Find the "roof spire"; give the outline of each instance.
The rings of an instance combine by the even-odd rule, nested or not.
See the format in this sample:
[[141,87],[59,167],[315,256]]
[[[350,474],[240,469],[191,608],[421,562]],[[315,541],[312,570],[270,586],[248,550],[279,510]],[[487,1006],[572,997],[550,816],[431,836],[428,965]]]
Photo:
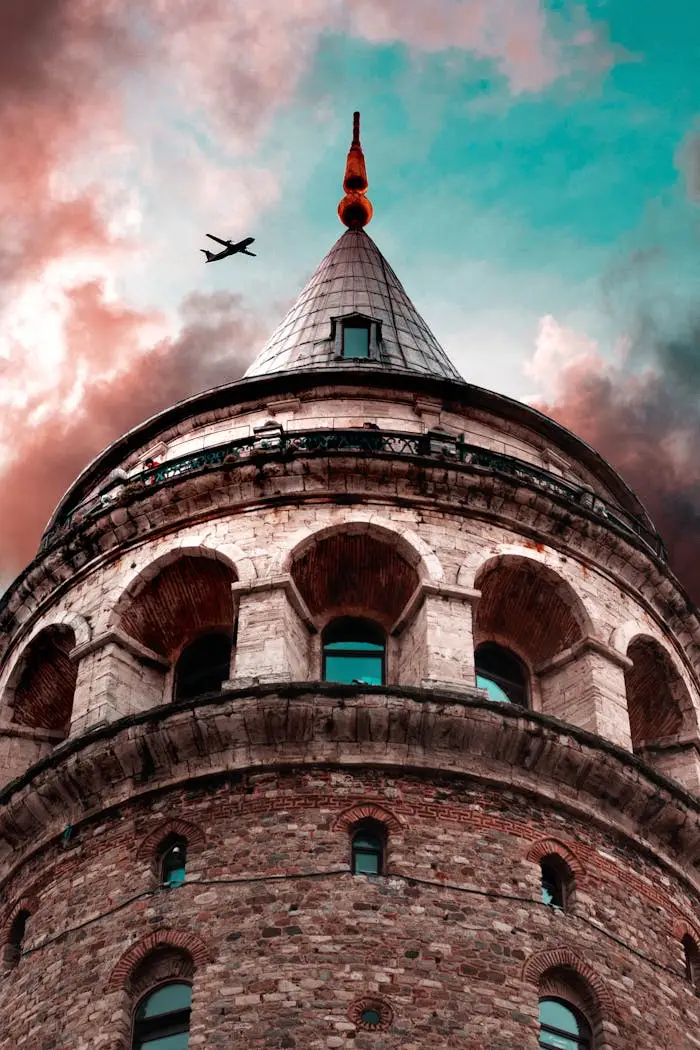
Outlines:
[[371,203],[365,196],[368,186],[364,156],[360,142],[360,114],[356,111],[353,115],[353,138],[347,158],[343,188],[346,194],[339,204],[338,211],[341,222],[349,228],[357,230],[362,228],[372,219],[373,209]]

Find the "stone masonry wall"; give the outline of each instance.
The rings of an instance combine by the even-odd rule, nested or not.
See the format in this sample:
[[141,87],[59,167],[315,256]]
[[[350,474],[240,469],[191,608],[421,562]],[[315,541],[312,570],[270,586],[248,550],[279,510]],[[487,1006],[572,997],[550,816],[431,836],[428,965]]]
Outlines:
[[[700,1044],[700,1005],[685,976],[677,926],[685,915],[700,924],[700,901],[650,859],[602,830],[513,792],[477,789],[466,779],[436,775],[428,779],[385,772],[308,769],[241,775],[126,803],[78,828],[68,843],[36,854],[2,889],[6,917],[21,900],[31,909],[22,959],[5,975],[0,1010],[0,1048],[11,1050],[126,1050],[133,1006],[116,965],[127,949],[140,943],[182,943],[197,955],[190,1046],[195,1050],[242,1047],[383,1050],[396,1049],[537,1050],[537,987],[528,976],[547,952],[578,960],[595,984],[604,1036],[596,1050],[695,1050]],[[386,877],[350,876],[348,825],[369,807],[390,823]],[[555,839],[577,872],[574,908],[562,913],[540,904],[538,858]],[[156,889],[153,860],[158,841],[174,826],[190,840],[186,885],[172,890]],[[348,1017],[353,1002],[378,997],[394,1014],[387,1031],[361,1032]]]

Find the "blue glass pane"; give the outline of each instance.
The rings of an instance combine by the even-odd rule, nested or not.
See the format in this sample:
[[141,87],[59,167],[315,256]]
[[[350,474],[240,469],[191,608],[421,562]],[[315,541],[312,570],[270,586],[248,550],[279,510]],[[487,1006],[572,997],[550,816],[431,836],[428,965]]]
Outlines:
[[345,640],[328,643],[324,646],[326,650],[340,651],[345,650],[365,652],[364,651],[380,652],[383,651],[383,645],[365,641],[360,641]]
[[192,990],[190,985],[178,982],[169,984],[160,988],[142,1002],[136,1015],[138,1020],[155,1017],[189,1008],[191,1004]]
[[160,1037],[155,1037],[139,1044],[140,1050],[187,1050],[189,1042],[189,1033],[182,1033]]
[[546,905],[552,905],[554,898],[553,894],[548,884],[542,883],[541,892],[542,902]]
[[582,1034],[577,1017],[573,1011],[563,1003],[550,999],[544,999],[540,1002],[539,1013],[540,1024],[552,1027],[575,1036]]
[[369,355],[369,328],[345,326],[343,330],[343,356],[347,358],[367,358]]
[[487,690],[489,699],[498,702],[511,703],[510,699],[501,687],[493,681],[478,674],[476,676],[476,684],[478,688]]
[[377,851],[377,852],[381,852],[381,842],[379,837],[368,832],[359,832],[353,839],[353,847]]
[[183,884],[186,879],[186,870],[183,864],[183,867],[174,868],[164,873],[164,884],[170,886],[177,886]]
[[354,854],[354,870],[356,873],[379,874],[379,855],[374,853],[362,853],[358,852]]
[[325,677],[327,681],[349,684],[355,681],[373,685],[382,685],[382,661],[381,656],[344,656],[327,654],[325,662]]

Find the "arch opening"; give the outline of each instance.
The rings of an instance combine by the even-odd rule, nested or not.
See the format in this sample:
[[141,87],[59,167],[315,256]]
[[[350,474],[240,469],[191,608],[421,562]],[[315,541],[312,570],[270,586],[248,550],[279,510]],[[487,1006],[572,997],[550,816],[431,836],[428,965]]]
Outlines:
[[54,731],[65,737],[69,732],[72,715],[77,675],[77,666],[69,657],[76,644],[75,634],[72,628],[66,625],[54,625],[44,629],[29,643],[20,663],[19,672],[11,698],[13,722],[30,728]]
[[690,700],[683,682],[665,650],[651,638],[637,637],[631,641],[626,654],[633,664],[624,674],[633,751],[639,751],[648,745],[658,743],[681,732],[684,726],[684,711],[690,708]]

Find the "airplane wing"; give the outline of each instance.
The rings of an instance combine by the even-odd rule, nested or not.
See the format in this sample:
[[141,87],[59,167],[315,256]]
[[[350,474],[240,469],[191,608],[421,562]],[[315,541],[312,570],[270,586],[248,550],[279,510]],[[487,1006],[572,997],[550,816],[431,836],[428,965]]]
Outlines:
[[229,247],[229,242],[221,239],[214,235],[206,234],[206,236],[224,246],[225,247]]
[[241,253],[244,254],[254,257],[256,257],[256,253],[254,253],[246,249],[242,249]]

